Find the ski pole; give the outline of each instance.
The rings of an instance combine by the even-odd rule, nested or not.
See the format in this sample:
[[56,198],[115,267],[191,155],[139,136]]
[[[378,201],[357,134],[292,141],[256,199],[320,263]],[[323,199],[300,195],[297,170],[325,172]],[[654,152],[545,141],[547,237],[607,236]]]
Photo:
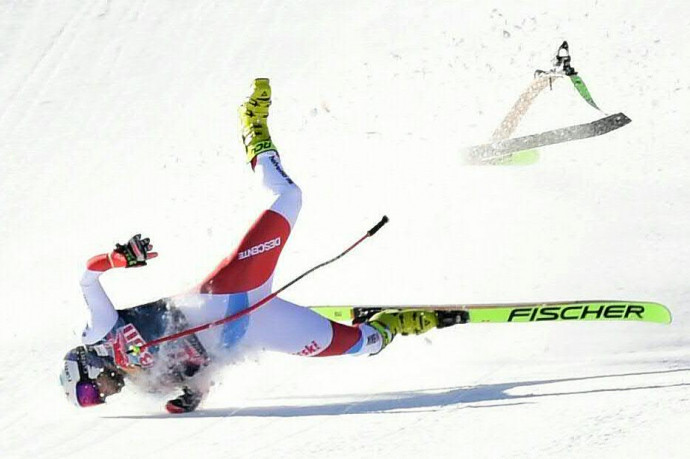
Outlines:
[[260,307],[267,303],[279,294],[306,276],[320,268],[332,263],[345,255],[366,239],[377,233],[389,220],[387,216],[383,216],[381,220],[356,242],[340,254],[333,258],[320,264],[315,266],[294,279],[248,308],[215,321],[204,324],[150,341],[140,346],[131,346],[127,353],[139,354],[142,351],[150,347],[158,345],[165,342],[176,340],[183,337],[206,330],[213,327],[234,321],[255,311]]

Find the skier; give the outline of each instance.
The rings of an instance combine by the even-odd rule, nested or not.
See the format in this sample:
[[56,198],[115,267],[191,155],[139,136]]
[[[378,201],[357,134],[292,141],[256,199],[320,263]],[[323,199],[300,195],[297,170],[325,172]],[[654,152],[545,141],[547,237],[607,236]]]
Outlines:
[[116,310],[99,282],[99,277],[109,269],[141,267],[156,256],[149,239],[136,235],[125,244],[117,244],[113,251],[90,259],[80,284],[91,316],[82,334],[82,345],[69,351],[64,359],[60,380],[67,398],[79,407],[103,404],[108,396],[120,392],[127,379],[151,391],[182,390],[179,396],[167,402],[166,409],[171,413],[190,412],[197,408],[209,388],[209,367],[212,362],[219,362],[234,349],[260,349],[305,356],[366,355],[377,354],[390,343],[397,334],[421,334],[437,326],[437,315],[429,310],[382,311],[360,326],[349,326],[331,321],[308,308],[299,306],[277,297],[252,313],[232,322],[134,353],[127,353],[128,349],[163,336],[222,318],[247,308],[271,293],[274,268],[295,224],[301,205],[301,190],[285,172],[268,130],[267,120],[271,98],[269,79],[255,79],[251,95],[239,108],[242,137],[248,162],[263,184],[276,197],[271,206],[261,214],[234,251],[192,291],[128,309]]

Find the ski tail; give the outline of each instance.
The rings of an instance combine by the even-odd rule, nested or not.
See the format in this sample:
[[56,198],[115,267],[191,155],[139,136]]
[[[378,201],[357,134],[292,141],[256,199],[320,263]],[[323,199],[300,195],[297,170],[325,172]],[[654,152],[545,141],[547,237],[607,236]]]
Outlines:
[[641,301],[598,300],[586,301],[563,301],[539,303],[480,304],[470,305],[411,305],[371,306],[312,306],[311,309],[325,317],[334,321],[354,324],[363,323],[376,313],[385,309],[431,309],[437,311],[468,311],[468,323],[499,323],[561,321],[638,321],[665,324],[671,323],[672,317],[668,308],[660,303]]

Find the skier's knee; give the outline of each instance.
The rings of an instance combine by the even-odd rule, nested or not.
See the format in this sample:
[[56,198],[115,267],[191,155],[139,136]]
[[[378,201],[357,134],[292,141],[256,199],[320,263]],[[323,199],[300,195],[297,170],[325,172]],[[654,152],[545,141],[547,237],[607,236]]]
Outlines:
[[292,186],[289,192],[291,202],[295,210],[298,211],[301,209],[302,203],[302,192],[299,186],[296,185]]
[[279,199],[282,203],[282,207],[289,208],[293,213],[297,213],[300,211],[302,203],[302,192],[300,188],[296,184],[292,184],[292,185],[284,190],[281,194]]
[[297,185],[293,184],[283,189],[278,198],[271,207],[271,210],[276,211],[287,219],[293,226],[301,208],[302,199],[301,196],[301,191]]

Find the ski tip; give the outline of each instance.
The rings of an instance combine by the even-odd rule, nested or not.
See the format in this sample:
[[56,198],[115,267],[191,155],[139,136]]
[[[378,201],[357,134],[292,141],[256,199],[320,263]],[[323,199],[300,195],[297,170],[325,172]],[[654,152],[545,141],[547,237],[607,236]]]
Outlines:
[[611,115],[614,120],[615,123],[619,128],[628,124],[632,121],[628,116],[621,112],[620,112],[613,115]]
[[664,324],[670,324],[672,321],[672,314],[668,307],[660,303],[654,302],[646,302],[643,301],[639,302],[631,302],[630,304],[634,307],[636,306],[643,309],[641,320],[649,322]]
[[672,323],[673,318],[670,309],[666,306],[662,304],[658,303],[654,303],[657,307],[660,311],[661,311],[659,315],[660,319],[659,323],[668,324]]

